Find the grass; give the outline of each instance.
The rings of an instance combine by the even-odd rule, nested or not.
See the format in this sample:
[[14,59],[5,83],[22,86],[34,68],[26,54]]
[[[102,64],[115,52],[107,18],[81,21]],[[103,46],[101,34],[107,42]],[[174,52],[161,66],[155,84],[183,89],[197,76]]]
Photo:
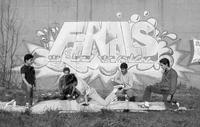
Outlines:
[[[56,111],[50,111],[46,113],[41,115],[35,114],[30,114],[29,112],[23,113],[15,113],[0,111],[0,127],[33,127],[31,126],[38,127],[199,127],[200,123],[199,118],[200,120],[200,90],[193,87],[187,88],[182,85],[175,95],[174,99],[180,102],[181,106],[184,106],[192,110],[185,111],[181,111],[177,112],[166,110],[168,111],[151,111],[146,113],[142,113],[136,112],[137,113],[125,112],[117,112],[106,110],[102,110],[101,112],[93,113],[85,112],[60,114]],[[23,94],[19,91],[17,92],[13,90],[5,90],[3,95],[0,91],[0,101],[3,97],[4,100],[9,99],[14,99],[8,95],[15,95],[15,99],[17,97],[19,102],[24,100],[20,99],[19,98],[23,97],[18,95]],[[153,101],[161,100],[163,98],[155,94],[152,95]],[[5,93],[7,93],[7,98],[4,97]]]
[[192,110],[194,111],[178,112],[173,112],[169,111],[159,112],[137,113],[124,113],[120,112],[104,111],[96,113],[90,113],[82,112],[78,113],[60,114],[58,112],[52,111],[42,115],[36,115],[25,113],[18,113],[0,112],[0,126],[2,127],[6,126],[13,127],[11,126],[20,127],[33,127],[31,126],[38,127],[112,127],[167,127],[199,127],[200,125],[199,118],[200,120],[200,111],[196,111]]

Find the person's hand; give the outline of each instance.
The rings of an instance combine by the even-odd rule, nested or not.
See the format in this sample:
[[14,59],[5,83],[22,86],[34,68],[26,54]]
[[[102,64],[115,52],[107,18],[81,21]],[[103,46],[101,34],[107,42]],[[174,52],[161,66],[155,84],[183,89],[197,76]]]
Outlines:
[[76,98],[75,94],[74,96],[73,94],[72,99],[75,100]]
[[68,98],[72,96],[69,94],[66,95],[67,99]]
[[120,86],[121,84],[124,88],[125,84],[126,83],[121,83]]
[[85,102],[84,96],[80,95],[76,100],[78,104],[79,103]]

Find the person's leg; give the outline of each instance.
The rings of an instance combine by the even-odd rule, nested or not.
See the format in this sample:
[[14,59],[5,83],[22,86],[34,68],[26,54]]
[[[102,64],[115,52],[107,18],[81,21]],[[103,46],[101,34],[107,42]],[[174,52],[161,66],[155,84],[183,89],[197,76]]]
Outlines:
[[147,86],[145,89],[143,97],[143,101],[150,101],[151,95],[151,87],[153,86]]
[[27,97],[29,97],[29,93],[27,89],[27,87],[25,83],[24,84],[23,82],[21,87],[24,92],[25,96],[24,97],[25,102],[24,105],[29,102],[29,98]]
[[167,102],[167,100],[168,94],[163,94],[163,101],[166,102]]
[[104,106],[108,105],[116,96],[114,92],[112,92],[107,96],[105,100],[98,94],[94,88],[91,88],[91,91],[89,95],[90,98],[96,101],[100,104]]
[[150,101],[152,91],[154,93],[162,94],[161,87],[158,85],[149,85],[151,86],[147,86],[145,89],[143,97],[143,101]]
[[108,104],[114,100],[117,96],[116,95],[116,89],[113,89],[111,93],[105,98],[106,103]]
[[33,104],[33,87],[31,87],[30,90],[30,101],[29,102],[31,107]]
[[125,95],[123,89],[118,89],[116,93],[115,92],[116,97],[117,95],[118,101],[125,101]]
[[127,95],[129,101],[135,101],[134,89],[133,91],[133,89],[129,89],[125,91]]
[[65,96],[65,99],[71,99],[73,95],[72,94],[72,87],[69,87],[63,91],[66,91],[64,92]]
[[33,98],[33,88],[31,87],[32,88],[27,87],[27,99],[30,106],[32,106]]
[[169,90],[165,90],[161,89],[161,90],[163,97],[163,101],[166,102],[167,102],[167,98],[169,94]]
[[129,89],[125,91],[125,92],[129,98],[133,96],[134,96],[134,90],[133,89]]

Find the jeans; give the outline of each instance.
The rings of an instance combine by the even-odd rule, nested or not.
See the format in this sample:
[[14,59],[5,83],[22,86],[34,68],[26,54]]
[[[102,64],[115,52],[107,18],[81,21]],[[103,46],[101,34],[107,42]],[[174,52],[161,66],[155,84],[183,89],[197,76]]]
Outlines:
[[29,103],[30,106],[32,106],[33,100],[33,86],[31,87],[26,87],[28,86],[24,83],[22,83],[22,89],[24,90],[25,94],[25,101]]
[[166,87],[164,87],[158,84],[154,85],[151,85],[146,87],[144,93],[143,97],[143,101],[150,101],[152,91],[153,93],[162,94],[163,96],[163,101],[167,101],[167,98],[169,94],[169,90],[166,89]]

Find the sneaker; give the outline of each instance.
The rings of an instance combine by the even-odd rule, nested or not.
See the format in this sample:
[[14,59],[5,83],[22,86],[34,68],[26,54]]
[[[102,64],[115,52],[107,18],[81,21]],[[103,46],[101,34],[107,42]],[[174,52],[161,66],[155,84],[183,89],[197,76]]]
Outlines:
[[27,102],[25,106],[26,108],[30,108],[32,106]]
[[149,102],[145,101],[144,104],[140,105],[138,105],[142,108],[149,108],[150,105]]
[[150,106],[149,102],[147,101],[145,101],[144,104],[145,108],[149,108]]
[[6,108],[9,106],[7,105],[11,106],[14,106],[15,108],[16,104],[16,101],[14,100],[12,100],[7,103],[5,103],[7,104],[3,107]]

